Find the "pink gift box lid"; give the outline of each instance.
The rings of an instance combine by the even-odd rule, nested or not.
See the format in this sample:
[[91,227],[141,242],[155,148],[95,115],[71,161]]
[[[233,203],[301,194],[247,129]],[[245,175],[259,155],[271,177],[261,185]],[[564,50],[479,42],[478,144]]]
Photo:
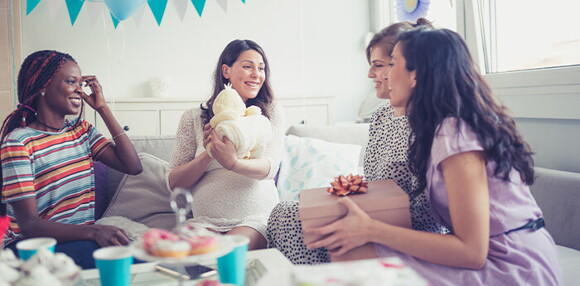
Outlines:
[[[368,181],[368,189],[367,193],[354,194],[349,196],[354,202],[367,212],[401,209],[409,209],[409,196],[397,185],[392,180]],[[301,220],[325,217],[337,217],[346,214],[347,210],[342,204],[336,203],[340,197],[327,192],[327,188],[316,188],[314,189],[306,189],[301,191],[299,199],[299,213]]]

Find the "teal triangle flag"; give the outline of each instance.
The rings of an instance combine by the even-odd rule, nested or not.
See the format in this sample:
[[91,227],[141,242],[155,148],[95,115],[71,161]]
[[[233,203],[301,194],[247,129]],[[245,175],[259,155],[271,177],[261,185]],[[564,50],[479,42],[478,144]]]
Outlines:
[[75,25],[74,24],[83,5],[84,4],[84,0],[65,0],[69,14],[69,16],[71,21],[71,25]]
[[245,4],[246,1],[245,0],[241,0],[241,2]]
[[203,12],[206,1],[207,0],[191,0],[199,16],[201,17]]
[[27,0],[26,3],[27,3],[26,10],[26,15],[27,15],[38,5],[41,0]]
[[119,20],[115,18],[115,16],[111,13],[110,13],[114,26],[115,30],[120,22]]
[[167,0],[148,0],[148,4],[158,24],[158,26],[160,26],[167,4]]

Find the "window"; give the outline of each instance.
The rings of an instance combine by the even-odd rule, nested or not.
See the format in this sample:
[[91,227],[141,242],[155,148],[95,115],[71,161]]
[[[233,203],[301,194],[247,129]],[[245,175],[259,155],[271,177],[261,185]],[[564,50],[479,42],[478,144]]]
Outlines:
[[[580,65],[580,31],[577,27],[577,15],[578,9],[574,9],[573,0],[507,0],[479,0],[477,4],[481,10],[487,51],[488,73],[525,70],[576,65]],[[574,4],[579,8],[580,4]]]

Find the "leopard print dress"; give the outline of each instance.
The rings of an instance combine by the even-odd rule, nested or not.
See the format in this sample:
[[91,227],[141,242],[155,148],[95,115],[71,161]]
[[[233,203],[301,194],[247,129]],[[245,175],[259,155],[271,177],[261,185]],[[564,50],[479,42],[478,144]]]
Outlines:
[[[408,165],[408,140],[410,132],[407,116],[395,117],[393,109],[390,104],[383,105],[373,114],[369,129],[369,141],[365,151],[364,162],[364,170],[365,178],[370,181],[392,179],[406,192],[410,194],[418,182],[412,174]],[[303,242],[302,227],[298,212],[298,202],[292,201],[286,201],[278,204],[273,210],[269,218],[267,228],[267,235],[269,246],[277,248],[294,264],[317,264],[329,262],[329,256],[327,250],[323,248],[308,250]],[[410,208],[412,227],[417,230],[441,233],[449,233],[447,229],[435,221],[431,214],[430,207],[424,192],[410,199]]]

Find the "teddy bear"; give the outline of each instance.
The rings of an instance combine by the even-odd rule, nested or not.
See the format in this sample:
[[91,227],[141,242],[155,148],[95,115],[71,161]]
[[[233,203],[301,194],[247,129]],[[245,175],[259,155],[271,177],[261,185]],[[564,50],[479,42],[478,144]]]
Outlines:
[[[257,158],[261,157],[264,151],[266,144],[272,136],[272,131],[270,122],[262,113],[260,108],[254,105],[247,107],[235,89],[229,84],[223,86],[226,88],[220,92],[214,101],[212,108],[214,115],[210,120],[210,124],[220,136],[226,137],[234,144],[238,158]],[[206,148],[211,157],[211,142]]]

